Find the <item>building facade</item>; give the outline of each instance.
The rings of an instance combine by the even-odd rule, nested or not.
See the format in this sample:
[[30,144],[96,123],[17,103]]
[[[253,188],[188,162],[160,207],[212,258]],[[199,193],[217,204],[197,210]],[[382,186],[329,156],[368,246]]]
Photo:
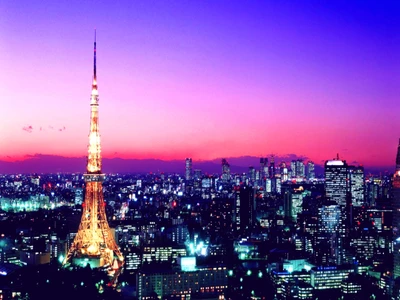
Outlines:
[[335,201],[338,205],[342,206],[346,206],[346,195],[349,190],[348,173],[348,166],[346,162],[338,159],[336,160],[332,160],[326,161],[325,166],[325,187],[326,195],[329,200]]

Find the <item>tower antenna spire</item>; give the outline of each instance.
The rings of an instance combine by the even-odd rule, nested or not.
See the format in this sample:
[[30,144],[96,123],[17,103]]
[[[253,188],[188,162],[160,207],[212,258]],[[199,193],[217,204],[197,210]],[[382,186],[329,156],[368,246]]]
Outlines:
[[94,80],[96,80],[97,79],[96,74],[96,28],[94,31]]

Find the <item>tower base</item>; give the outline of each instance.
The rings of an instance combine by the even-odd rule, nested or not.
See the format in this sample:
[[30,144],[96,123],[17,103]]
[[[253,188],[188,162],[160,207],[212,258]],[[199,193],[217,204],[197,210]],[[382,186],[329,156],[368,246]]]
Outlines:
[[78,266],[82,267],[86,267],[89,264],[92,269],[94,268],[98,268],[102,266],[103,265],[101,261],[100,257],[75,257],[77,258],[72,258],[72,264]]

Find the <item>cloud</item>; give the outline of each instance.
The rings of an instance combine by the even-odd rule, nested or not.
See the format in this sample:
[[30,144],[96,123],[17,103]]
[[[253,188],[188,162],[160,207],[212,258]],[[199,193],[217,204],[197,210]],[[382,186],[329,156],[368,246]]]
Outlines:
[[56,127],[51,125],[46,126],[48,127],[43,127],[41,126],[39,130],[42,131],[52,130],[53,131],[57,131],[61,132],[66,130],[66,128],[67,127],[63,126],[59,128]]
[[29,133],[31,133],[33,130],[33,128],[30,124],[29,126],[25,126],[21,129]]
[[[67,127],[63,126],[59,128],[55,127],[51,125],[49,125],[46,127],[40,126],[38,130],[41,132],[43,132],[47,131],[46,128],[49,130],[53,130],[61,132],[66,130],[66,128]],[[27,125],[23,127],[22,130],[28,132],[28,133],[32,133],[34,129],[32,125]]]

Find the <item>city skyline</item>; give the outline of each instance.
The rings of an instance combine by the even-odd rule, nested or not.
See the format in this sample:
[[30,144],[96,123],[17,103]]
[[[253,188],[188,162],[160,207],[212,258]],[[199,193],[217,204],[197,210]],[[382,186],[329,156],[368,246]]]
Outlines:
[[1,27],[0,34],[3,71],[0,75],[0,97],[8,100],[0,113],[0,160],[10,162],[43,155],[74,157],[85,157],[87,146],[87,125],[91,55],[90,48],[93,26],[98,30],[98,59],[101,112],[100,123],[104,158],[183,160],[187,157],[203,161],[224,157],[262,156],[270,152],[282,156],[288,153],[296,153],[319,164],[340,154],[341,158],[369,166],[394,166],[395,146],[399,135],[390,129],[395,128],[395,100],[399,90],[396,84],[396,43],[395,36],[397,4],[383,5],[368,3],[319,5],[315,2],[288,5],[253,3],[244,7],[240,2],[169,5],[158,3],[152,5],[127,3],[123,13],[119,4],[98,4],[90,12],[91,4],[73,4],[29,3],[21,11],[19,5],[10,1],[0,5]]

